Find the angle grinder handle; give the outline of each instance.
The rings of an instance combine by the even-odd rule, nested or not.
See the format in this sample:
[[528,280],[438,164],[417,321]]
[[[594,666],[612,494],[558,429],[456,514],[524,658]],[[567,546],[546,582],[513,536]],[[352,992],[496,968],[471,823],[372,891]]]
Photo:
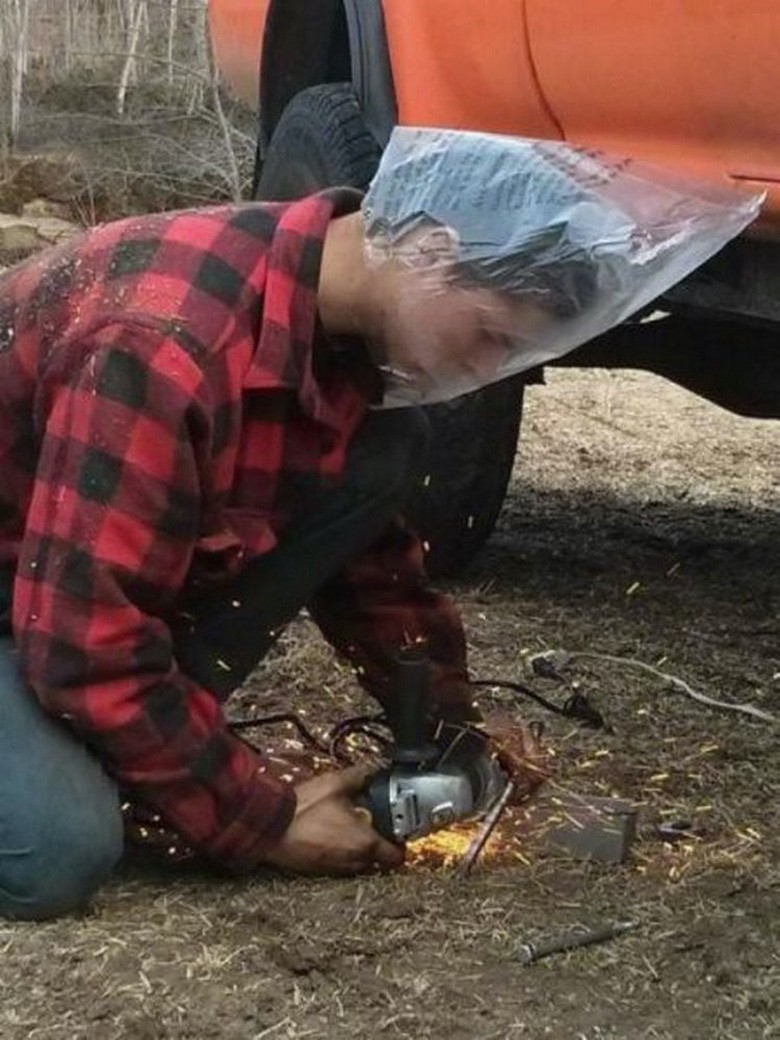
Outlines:
[[388,841],[398,842],[391,802],[391,777],[406,773],[415,773],[428,767],[439,757],[439,751],[431,739],[431,724],[429,716],[430,696],[430,665],[427,655],[419,648],[412,647],[402,651],[397,658],[392,695],[387,708],[388,725],[393,735],[392,764],[375,775],[366,789],[355,802],[357,812],[368,815],[374,829]]
[[424,652],[414,647],[401,652],[397,659],[397,666],[392,701],[388,708],[388,722],[394,738],[393,762],[405,765],[421,765],[430,763],[437,755],[437,750],[430,740],[431,725],[429,718],[430,694],[430,663]]

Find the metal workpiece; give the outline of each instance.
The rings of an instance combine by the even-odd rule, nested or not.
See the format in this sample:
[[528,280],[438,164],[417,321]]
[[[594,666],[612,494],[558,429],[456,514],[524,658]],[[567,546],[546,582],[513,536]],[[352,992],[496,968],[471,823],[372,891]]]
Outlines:
[[617,864],[627,859],[636,836],[638,815],[636,807],[623,799],[574,794],[570,792],[553,792],[541,795],[532,805],[527,814],[528,832],[545,846],[566,852],[577,858]]

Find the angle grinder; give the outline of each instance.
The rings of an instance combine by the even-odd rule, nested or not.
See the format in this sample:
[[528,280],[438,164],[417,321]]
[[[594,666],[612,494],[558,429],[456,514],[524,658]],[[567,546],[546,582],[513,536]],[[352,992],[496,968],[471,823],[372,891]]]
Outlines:
[[429,716],[430,664],[423,651],[411,648],[398,657],[393,694],[388,703],[387,722],[393,737],[389,765],[376,774],[357,805],[370,813],[374,829],[388,840],[402,843],[483,814],[501,797],[510,779],[491,752],[489,738],[477,728],[466,724],[433,723]]

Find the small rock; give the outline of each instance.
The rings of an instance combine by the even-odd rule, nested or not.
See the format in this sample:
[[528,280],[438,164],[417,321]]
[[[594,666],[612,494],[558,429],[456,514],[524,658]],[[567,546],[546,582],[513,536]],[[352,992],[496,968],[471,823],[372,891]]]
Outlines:
[[49,199],[40,197],[27,202],[22,207],[22,217],[29,218],[53,218],[70,223],[70,212],[69,208],[66,204]]
[[19,216],[11,214],[0,214],[0,267],[20,261],[38,250],[61,243],[81,232],[81,228],[72,222],[53,216]]

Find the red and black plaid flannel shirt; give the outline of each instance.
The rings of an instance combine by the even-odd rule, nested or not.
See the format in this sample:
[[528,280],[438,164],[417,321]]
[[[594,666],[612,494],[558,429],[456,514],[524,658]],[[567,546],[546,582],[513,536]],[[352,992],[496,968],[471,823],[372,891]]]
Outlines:
[[[294,791],[266,770],[263,759],[230,733],[217,698],[177,669],[167,619],[180,609],[200,572],[230,578],[252,557],[272,550],[295,508],[280,491],[287,478],[304,474],[330,487],[342,475],[347,447],[368,406],[364,395],[340,368],[324,381],[313,370],[313,352],[329,349],[318,331],[316,297],[323,240],[329,219],[358,206],[352,192],[329,192],[289,206],[246,204],[130,219],[94,229],[68,245],[46,252],[0,277],[0,562],[16,569],[12,620],[25,678],[47,712],[66,721],[96,751],[116,780],[156,807],[182,837],[209,857],[233,869],[251,868],[285,829],[295,808]],[[409,533],[391,538],[347,569],[353,594],[321,612],[327,637],[358,666],[367,687],[378,689],[389,649],[420,637],[429,642],[440,689],[461,687],[466,676],[463,631],[453,606],[426,586],[418,542]]]

